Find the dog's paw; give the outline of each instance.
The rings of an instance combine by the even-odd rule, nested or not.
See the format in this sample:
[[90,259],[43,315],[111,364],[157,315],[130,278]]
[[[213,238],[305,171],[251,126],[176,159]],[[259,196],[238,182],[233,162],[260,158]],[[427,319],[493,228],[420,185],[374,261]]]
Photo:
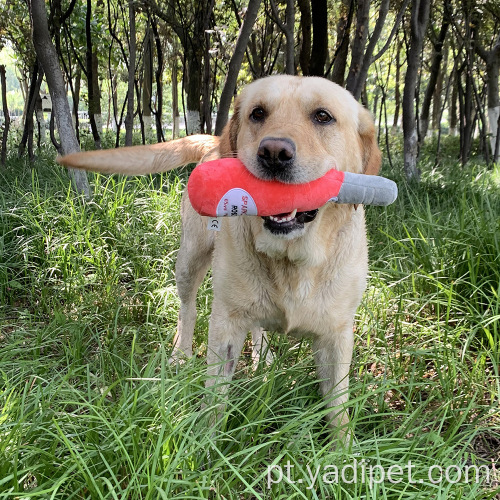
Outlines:
[[169,364],[174,365],[181,365],[183,364],[192,357],[192,353],[187,352],[176,347],[175,346],[169,358]]
[[274,360],[274,355],[271,350],[269,344],[267,335],[265,331],[261,328],[257,328],[251,332],[252,338],[252,359],[254,370],[258,366],[260,362],[264,362],[267,366],[271,365]]
[[266,366],[270,366],[273,362],[275,358],[274,354],[271,351],[267,346],[263,349],[256,349],[255,346],[252,349],[252,363],[255,370],[262,361]]

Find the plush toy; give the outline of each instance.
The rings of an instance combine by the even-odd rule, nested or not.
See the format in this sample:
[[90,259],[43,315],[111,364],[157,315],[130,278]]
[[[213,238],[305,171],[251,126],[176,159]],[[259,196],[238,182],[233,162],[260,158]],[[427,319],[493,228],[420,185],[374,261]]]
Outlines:
[[201,215],[214,217],[247,215],[272,216],[291,213],[295,210],[305,212],[317,209],[328,202],[385,206],[394,202],[397,196],[397,185],[392,181],[383,177],[339,171],[332,169],[319,179],[303,184],[290,184],[277,181],[262,180],[251,174],[237,158],[225,158],[199,164],[190,175],[188,182],[188,196],[195,210]]

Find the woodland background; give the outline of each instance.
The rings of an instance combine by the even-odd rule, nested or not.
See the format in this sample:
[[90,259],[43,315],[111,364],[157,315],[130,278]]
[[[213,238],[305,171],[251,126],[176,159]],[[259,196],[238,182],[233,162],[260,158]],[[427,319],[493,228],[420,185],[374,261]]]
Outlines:
[[[6,0],[0,16],[0,42],[15,59],[15,79],[11,69],[7,79],[12,87],[18,78],[23,100],[9,107],[19,115],[21,106],[24,131],[18,154],[27,146],[29,155],[33,156],[33,134],[44,140],[47,116],[42,113],[53,106],[57,118],[57,102],[44,105],[51,90],[44,83],[44,58],[53,58],[52,64],[61,68],[65,88],[69,96],[78,141],[83,130],[80,122],[85,116],[85,130],[90,128],[95,148],[101,147],[103,131],[112,127],[116,132],[115,146],[120,145],[120,128],[125,127],[125,144],[131,144],[134,127],[141,130],[141,142],[166,140],[166,126],[174,137],[178,136],[180,115],[188,134],[201,132],[220,134],[229,114],[232,99],[240,87],[253,79],[275,73],[323,76],[347,88],[373,112],[382,130],[402,128],[404,135],[404,168],[408,178],[418,178],[417,159],[422,142],[432,133],[460,135],[460,160],[464,165],[470,157],[473,136],[481,137],[481,152],[487,162],[497,160],[500,147],[496,139],[500,112],[499,79],[500,57],[500,6],[494,0],[403,0],[345,0],[334,2],[323,0],[265,0],[206,2],[174,0],[159,3],[153,0],[126,3],[120,0],[53,1],[46,3],[40,0],[24,2]],[[2,89],[4,114],[10,113],[5,84]],[[2,159],[5,155],[8,123],[4,125]],[[50,37],[55,53],[46,45]],[[51,132],[59,121],[51,120]],[[40,88],[46,93],[40,99]]]

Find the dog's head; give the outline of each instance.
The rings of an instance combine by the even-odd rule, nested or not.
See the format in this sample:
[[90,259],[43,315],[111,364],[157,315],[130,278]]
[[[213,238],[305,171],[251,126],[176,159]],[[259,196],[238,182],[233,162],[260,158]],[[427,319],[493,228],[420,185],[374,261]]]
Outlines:
[[[298,77],[281,75],[264,78],[247,86],[236,100],[233,116],[223,132],[220,145],[220,156],[237,156],[251,173],[262,179],[274,179],[288,183],[306,183],[319,178],[331,169],[376,175],[381,166],[381,155],[376,140],[374,123],[369,112],[358,103],[348,91],[325,79],[314,77]],[[300,236],[305,232],[307,223],[315,220],[318,210],[308,212],[293,212],[264,218],[264,228],[275,235],[290,239]]]

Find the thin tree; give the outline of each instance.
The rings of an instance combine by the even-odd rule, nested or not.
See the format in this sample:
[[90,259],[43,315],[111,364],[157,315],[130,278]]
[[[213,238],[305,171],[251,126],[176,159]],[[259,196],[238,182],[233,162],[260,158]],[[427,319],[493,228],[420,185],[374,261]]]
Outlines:
[[[97,52],[93,46],[91,28],[92,14],[92,0],[87,0],[86,9],[86,70],[88,94],[88,99],[89,119],[94,142],[97,149],[101,149],[101,140],[99,128],[102,128],[100,97],[98,77],[98,63]],[[100,122],[100,127],[98,127],[97,120]]]
[[417,85],[421,54],[424,41],[425,33],[429,18],[431,0],[413,0],[412,4],[410,38],[410,48],[407,59],[407,72],[405,78],[405,83],[403,97],[403,125],[404,147],[404,169],[406,176],[409,180],[419,180],[419,170],[417,169],[418,149],[418,138],[415,107],[415,100],[417,89]]
[[281,20],[275,0],[270,0],[271,9],[273,14],[273,19],[277,24],[285,36],[286,43],[285,54],[285,73],[291,75],[295,74],[295,61],[294,57],[295,53],[294,33],[295,15],[295,11],[294,0],[286,0],[285,22]]
[[[73,127],[70,107],[68,101],[62,73],[55,48],[50,38],[44,0],[30,0],[29,2],[33,41],[37,57],[44,70],[52,102],[52,112],[57,122],[61,144],[61,153],[66,155],[80,150]],[[76,189],[86,197],[90,197],[90,188],[86,172],[79,170],[70,169],[70,174]]]
[[334,82],[342,86],[345,86],[345,75],[350,42],[350,34],[354,11],[355,0],[342,0],[339,19],[337,25],[337,39],[335,52],[331,66],[331,75],[329,76],[330,70],[326,72],[328,77]]
[[144,73],[142,85],[142,106],[143,112],[144,132],[145,138],[148,143],[151,142],[152,130],[151,124],[152,120],[152,96],[153,74],[153,32],[151,20],[149,16],[148,21],[148,27],[147,29],[143,47],[143,55]]
[[429,121],[430,105],[436,89],[439,93],[442,90],[436,87],[440,73],[441,63],[443,59],[443,49],[449,26],[450,26],[451,4],[450,0],[445,0],[443,18],[440,30],[437,39],[433,42],[434,50],[432,57],[432,60],[429,72],[429,78],[420,113],[419,142],[422,143],[427,133]]
[[395,79],[394,88],[395,86],[394,104],[395,108],[394,109],[393,123],[392,127],[393,131],[396,131],[398,126],[400,113],[401,101],[400,81],[401,77],[401,53],[402,43],[398,38],[396,48],[395,71]]
[[390,4],[390,0],[382,0],[378,12],[378,18],[365,50],[364,47],[366,40],[368,28],[369,15],[369,2],[365,0],[365,2],[357,9],[362,8],[361,14],[358,17],[358,22],[348,78],[346,84],[346,88],[351,91],[355,98],[359,100],[365,86],[369,68],[387,51],[391,44],[393,38],[397,32],[404,14],[409,4],[409,0],[404,0],[402,4],[392,28],[391,32],[383,47],[378,53],[374,55],[375,48],[381,36],[389,10]]
[[129,56],[128,79],[127,108],[127,112],[125,122],[125,128],[126,132],[125,139],[125,146],[132,146],[133,131],[134,111],[135,72],[136,58],[136,29],[134,4],[131,0],[129,3]]
[[238,75],[248,43],[260,6],[261,0],[250,0],[248,6],[243,23],[242,23],[236,44],[235,49],[230,61],[219,103],[215,129],[215,134],[220,135],[227,122],[231,101],[234,94]]
[[312,16],[310,0],[298,0],[297,4],[300,12],[300,26],[299,35],[301,36],[301,40],[299,58],[299,63],[303,76],[308,76],[309,74],[310,61],[311,57],[312,37]]
[[39,61],[36,58],[32,70],[32,75],[27,99],[25,103],[24,122],[23,134],[18,149],[18,157],[22,157],[28,146],[28,155],[30,160],[34,161],[33,144],[33,136],[34,130],[33,115],[37,98],[39,94],[43,78],[43,71],[40,67]]
[[[354,89],[356,85],[356,81],[362,65],[366,42],[369,30],[369,22],[370,0],[358,0],[357,6],[356,29],[354,35],[351,52],[351,62],[347,79],[346,80],[346,89],[353,93]],[[359,93],[361,95],[361,88]]]
[[0,164],[4,166],[6,161],[7,147],[7,141],[10,125],[10,119],[8,107],[7,103],[6,80],[6,70],[4,65],[0,65],[0,79],[2,102],[2,107],[4,118],[4,129],[2,134],[2,138],[0,158]]
[[[164,67],[163,49],[158,31],[156,19],[154,15],[150,13],[151,27],[153,31],[156,50],[156,59],[157,63],[155,71],[156,89],[156,108],[154,112],[157,138],[157,143],[164,141],[162,121],[163,109],[163,97],[162,78]],[[174,85],[173,81],[172,85]]]
[[[202,108],[201,95],[207,97],[211,93],[202,88],[203,76],[207,73],[203,71],[203,61],[206,56],[206,46],[208,22],[211,18],[214,6],[214,0],[203,2],[191,2],[192,12],[187,9],[180,8],[178,3],[171,0],[161,3],[161,8],[156,0],[145,0],[145,3],[155,15],[167,23],[177,35],[181,43],[184,53],[185,70],[183,74],[183,81],[186,94],[186,108],[187,130],[188,134],[199,133],[203,128],[202,117],[200,112]],[[205,77],[205,84],[209,83]]]
[[498,127],[500,120],[500,103],[499,84],[500,62],[500,32],[491,49],[487,50],[477,41],[475,47],[476,52],[486,64],[486,73],[488,104],[488,119],[490,135],[490,141],[493,160],[496,164],[500,157],[497,146]]
[[310,65],[310,75],[317,76],[324,76],[325,72],[325,65],[328,53],[328,11],[327,0],[312,0],[312,15],[313,37]]

